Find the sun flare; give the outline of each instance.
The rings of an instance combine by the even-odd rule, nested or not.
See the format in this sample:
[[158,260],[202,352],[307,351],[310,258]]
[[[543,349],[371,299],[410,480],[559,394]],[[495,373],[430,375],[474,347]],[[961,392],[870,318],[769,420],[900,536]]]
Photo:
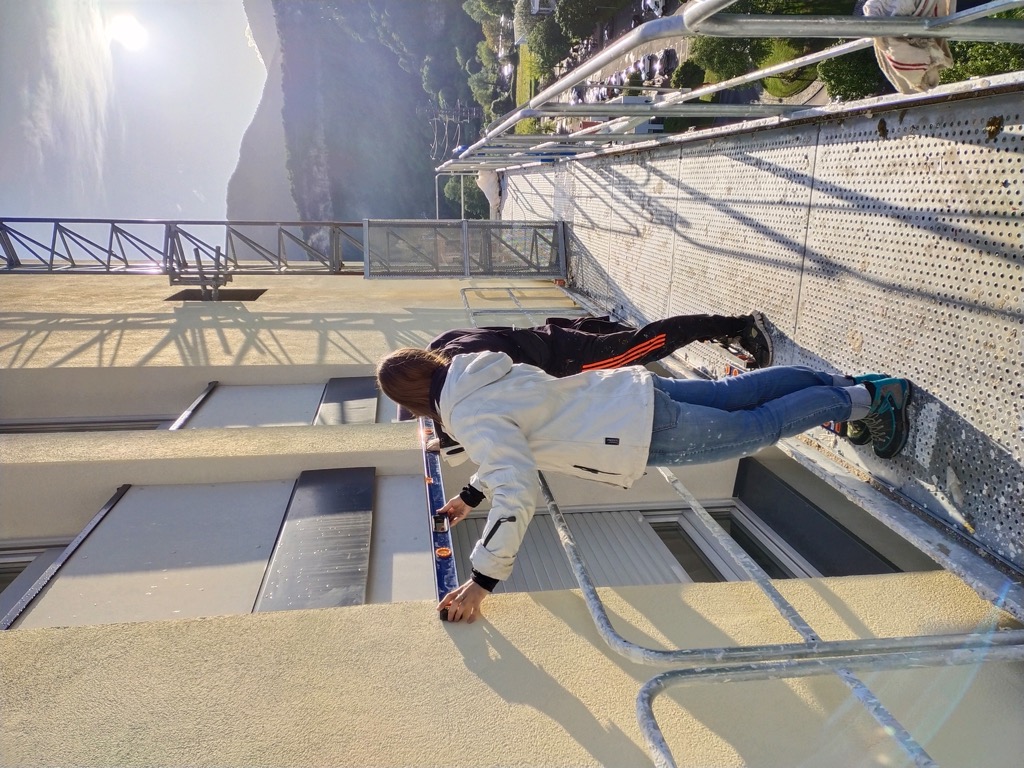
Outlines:
[[148,41],[148,32],[133,15],[117,15],[111,19],[108,25],[108,32],[110,39],[119,43],[129,51],[138,51],[145,47]]

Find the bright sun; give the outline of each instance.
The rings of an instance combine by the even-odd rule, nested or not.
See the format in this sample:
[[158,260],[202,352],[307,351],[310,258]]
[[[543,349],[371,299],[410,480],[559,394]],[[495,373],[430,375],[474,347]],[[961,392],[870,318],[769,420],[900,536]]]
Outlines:
[[137,51],[145,47],[148,41],[148,32],[133,15],[117,15],[111,19],[108,25],[108,33],[111,39],[119,43],[128,50]]

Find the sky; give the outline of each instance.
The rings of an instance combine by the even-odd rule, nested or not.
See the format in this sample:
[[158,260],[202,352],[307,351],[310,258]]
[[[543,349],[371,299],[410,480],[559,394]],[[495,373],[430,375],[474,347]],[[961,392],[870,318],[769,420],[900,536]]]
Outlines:
[[0,195],[0,217],[91,218],[225,219],[227,183],[236,165],[242,137],[258,104],[267,73],[254,46],[250,44],[242,0],[0,0]]

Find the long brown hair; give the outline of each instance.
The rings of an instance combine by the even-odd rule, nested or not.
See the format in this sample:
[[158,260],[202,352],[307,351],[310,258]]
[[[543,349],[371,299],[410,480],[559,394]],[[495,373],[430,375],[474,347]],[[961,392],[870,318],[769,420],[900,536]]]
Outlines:
[[434,351],[416,348],[401,348],[388,354],[379,361],[376,372],[379,387],[388,397],[417,416],[423,416],[438,420],[430,395],[431,380],[434,372],[448,364],[448,359]]

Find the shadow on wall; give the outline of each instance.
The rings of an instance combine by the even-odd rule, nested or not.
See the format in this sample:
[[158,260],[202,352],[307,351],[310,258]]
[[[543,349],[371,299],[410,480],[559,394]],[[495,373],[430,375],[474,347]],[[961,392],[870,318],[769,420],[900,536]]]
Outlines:
[[566,222],[565,229],[567,272],[567,286],[572,290],[586,297],[616,319],[624,322],[641,325],[657,318],[647,318],[641,314],[638,308],[628,297],[575,233],[572,225]]

